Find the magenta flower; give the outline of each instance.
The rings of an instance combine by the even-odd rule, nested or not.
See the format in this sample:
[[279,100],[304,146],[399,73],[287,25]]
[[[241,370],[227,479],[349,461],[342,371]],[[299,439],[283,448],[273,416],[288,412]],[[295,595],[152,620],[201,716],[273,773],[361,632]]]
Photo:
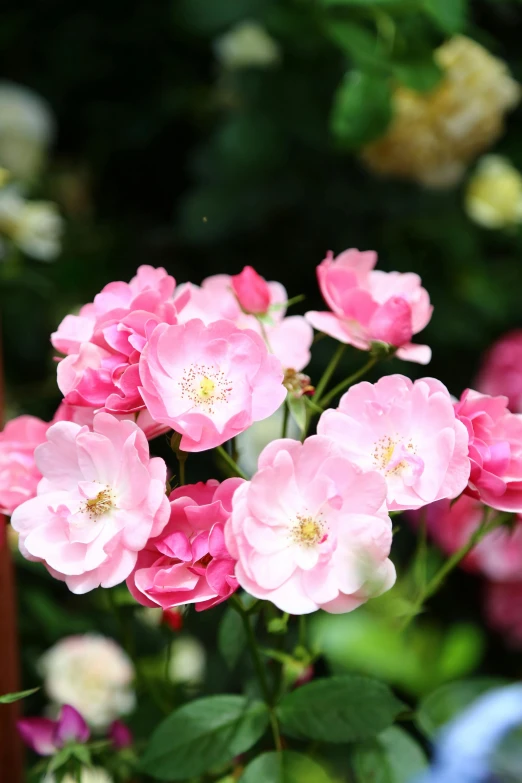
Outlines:
[[218,446],[246,429],[254,422],[267,418],[282,404],[286,395],[281,364],[267,349],[262,339],[250,330],[240,330],[227,320],[216,321],[206,328],[202,321],[194,319],[183,325],[160,325],[156,327],[142,353],[140,363],[141,386],[140,391],[150,413],[155,420],[171,427],[182,436],[180,447],[185,451],[200,451]]
[[25,718],[17,721],[18,730],[25,744],[38,754],[42,756],[48,756],[53,755],[65,745],[70,742],[83,743],[87,742],[90,736],[90,732],[86,723],[80,713],[70,705],[64,705],[57,720],[53,720],[46,718]]
[[430,320],[433,311],[427,291],[421,286],[421,281],[417,274],[407,273],[373,271],[378,255],[373,251],[360,251],[350,248],[334,259],[332,251],[317,268],[318,281],[323,296],[331,312],[308,311],[306,318],[313,327],[344,343],[350,344],[362,350],[369,350],[373,342],[384,342],[396,348],[396,355],[403,360],[427,364],[431,358],[431,350],[426,346],[411,343],[412,336],[423,330]]
[[522,512],[522,418],[508,411],[506,397],[493,397],[468,389],[463,392],[460,400],[455,406],[456,415],[467,427],[469,438],[469,455],[471,471],[467,493],[493,508],[502,511]]
[[376,471],[364,472],[352,464],[337,446],[327,438],[313,436],[302,443],[289,439],[275,440],[264,449],[259,458],[259,469],[251,481],[242,483],[234,493],[232,514],[225,528],[225,542],[232,556],[238,560],[235,573],[240,585],[252,595],[271,601],[283,611],[293,614],[310,613],[320,608],[332,613],[348,612],[390,588],[395,580],[395,569],[388,557],[392,541],[391,522],[385,508],[386,482]]
[[41,474],[34,461],[34,449],[44,441],[49,424],[33,416],[24,415],[8,421],[0,435],[0,513],[11,515],[20,504],[36,495],[37,486],[41,478]]
[[159,606],[165,610],[175,606],[192,603],[196,604],[196,610],[201,611],[216,605],[227,599],[237,588],[238,584],[234,574],[235,562],[225,546],[223,529],[232,509],[232,495],[243,480],[232,478],[220,483],[214,480],[179,487],[170,494],[171,513],[170,520],[160,536],[149,541],[145,549],[140,552],[134,571],[127,580],[128,588],[137,601],[146,606],[152,607]]
[[58,364],[58,384],[67,404],[105,409],[111,412],[125,414],[140,410],[144,405],[138,391],[140,383],[138,368],[139,357],[149,334],[157,323],[176,323],[177,313],[187,301],[189,295],[172,300],[176,281],[160,268],[141,266],[130,283],[110,282],[95,298],[93,303],[83,306],[78,316],[67,315],[51,338],[54,347],[68,356]]
[[231,277],[231,283],[232,289],[241,307],[246,313],[257,314],[264,314],[268,311],[271,301],[271,292],[268,284],[265,279],[258,274],[251,266],[245,266],[241,273]]
[[144,548],[149,538],[160,533],[168,521],[169,505],[165,494],[166,466],[162,458],[150,458],[147,439],[134,422],[120,421],[105,412],[94,416],[93,431],[70,422],[58,422],[48,429],[46,442],[37,448],[35,454],[36,463],[44,478],[39,483],[37,496],[18,507],[12,518],[13,528],[19,532],[20,551],[28,559],[42,561],[54,576],[65,581],[74,593],[84,593],[99,586],[111,587],[125,580],[134,567],[138,552]]
[[385,477],[388,489],[387,502],[389,510],[415,509],[439,499],[457,497],[466,487],[470,469],[468,455],[468,435],[465,426],[457,419],[449,392],[442,383],[432,378],[424,378],[413,382],[400,374],[382,377],[375,385],[365,382],[354,385],[341,399],[337,410],[327,410],[322,414],[318,424],[318,434],[326,436],[343,448],[349,458],[364,470],[376,470]]
[[491,396],[503,395],[507,396],[510,410],[514,413],[522,413],[522,330],[515,330],[503,336],[489,349],[485,356],[476,384],[478,391]]
[[134,740],[132,733],[128,726],[120,720],[115,720],[109,728],[108,735],[109,739],[111,740],[114,747],[119,750],[132,746]]

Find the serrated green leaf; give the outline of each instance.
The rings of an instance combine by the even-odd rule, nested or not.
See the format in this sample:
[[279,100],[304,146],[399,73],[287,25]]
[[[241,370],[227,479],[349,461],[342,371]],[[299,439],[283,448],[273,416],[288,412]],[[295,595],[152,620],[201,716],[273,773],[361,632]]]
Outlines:
[[253,760],[246,768],[239,780],[239,783],[331,783],[331,779],[320,765],[311,759],[299,753],[285,750],[281,753],[272,752],[266,753]]
[[464,27],[466,22],[467,8],[467,0],[423,0],[423,7],[426,12],[444,33],[454,34],[460,32]]
[[13,693],[5,694],[0,697],[0,704],[10,704],[25,698],[37,692],[41,688],[37,687],[36,688],[30,689],[24,691]]
[[320,741],[337,743],[354,742],[373,737],[392,724],[395,717],[405,709],[405,705],[397,699],[386,685],[376,680],[364,676],[347,675],[314,681],[285,696],[278,707],[278,714],[285,731],[292,736]]
[[230,669],[234,669],[246,643],[246,635],[243,623],[238,613],[233,608],[227,608],[221,621],[218,631],[218,648],[221,655]]
[[366,73],[355,71],[347,75],[335,93],[330,122],[332,132],[338,141],[345,147],[356,148],[382,135],[386,129],[392,116],[391,90],[387,79],[383,79]]
[[214,766],[223,764],[253,746],[265,732],[269,719],[266,707],[261,701],[250,701],[245,697],[237,695],[217,695],[193,701],[176,710],[157,727],[150,740],[141,762],[141,769],[156,779],[178,781],[198,776]]
[[422,731],[430,738],[434,737],[437,733],[438,729],[473,702],[477,698],[488,690],[507,684],[507,680],[501,678],[485,677],[479,677],[445,684],[432,692],[420,703],[416,715],[416,721]]
[[383,732],[375,739],[356,746],[352,754],[352,762],[357,783],[409,783],[414,777],[425,769],[427,765],[425,753],[415,740],[405,731],[401,727],[392,726]]
[[407,87],[419,92],[426,92],[435,88],[438,84],[442,76],[442,71],[429,53],[426,57],[420,58],[414,58],[395,63],[393,66],[393,73],[400,83]]

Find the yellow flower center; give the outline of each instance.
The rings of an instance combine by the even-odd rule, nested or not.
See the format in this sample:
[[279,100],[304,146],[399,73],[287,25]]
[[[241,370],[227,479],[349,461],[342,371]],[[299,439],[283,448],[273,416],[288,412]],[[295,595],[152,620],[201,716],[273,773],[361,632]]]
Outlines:
[[181,397],[189,399],[195,406],[203,408],[207,413],[212,414],[216,403],[227,402],[233,387],[223,371],[213,365],[206,365],[195,363],[183,371],[183,375],[179,383],[181,390]]
[[291,530],[291,536],[294,542],[309,547],[314,546],[322,541],[324,537],[324,530],[325,526],[322,521],[309,516],[297,515],[296,521]]
[[204,376],[200,382],[200,393],[203,398],[207,398],[211,395],[214,390],[216,385],[214,381],[206,376]]
[[112,510],[115,506],[115,498],[112,490],[108,485],[98,493],[95,498],[87,499],[83,505],[83,510],[87,513],[91,520],[94,520]]

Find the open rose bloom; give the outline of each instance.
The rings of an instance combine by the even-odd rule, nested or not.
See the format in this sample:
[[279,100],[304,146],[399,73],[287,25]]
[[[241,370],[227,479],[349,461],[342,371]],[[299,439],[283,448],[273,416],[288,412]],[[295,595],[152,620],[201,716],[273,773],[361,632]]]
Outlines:
[[18,506],[35,495],[41,474],[34,460],[34,452],[36,447],[45,441],[46,434],[49,424],[33,416],[24,415],[11,420],[6,424],[0,435],[0,513],[11,515]]
[[347,612],[391,587],[395,580],[395,570],[388,557],[392,541],[391,522],[386,510],[386,483],[376,471],[364,472],[352,464],[332,442],[315,435],[302,443],[288,439],[274,441],[260,454],[258,471],[251,481],[241,484],[234,494],[232,515],[224,531],[228,549],[237,561],[236,576],[241,586],[254,596],[271,601],[282,610],[294,614],[310,613],[320,608],[333,613]]
[[422,287],[418,275],[411,273],[386,272],[374,270],[378,255],[373,251],[361,252],[355,249],[348,249],[334,259],[331,251],[316,270],[322,295],[331,312],[310,311],[305,316],[313,327],[343,343],[348,343],[362,350],[369,350],[373,342],[383,342],[397,349],[395,355],[404,360],[427,364],[431,358],[431,351],[428,346],[411,343],[413,336],[424,329],[430,320],[433,311],[427,291]]

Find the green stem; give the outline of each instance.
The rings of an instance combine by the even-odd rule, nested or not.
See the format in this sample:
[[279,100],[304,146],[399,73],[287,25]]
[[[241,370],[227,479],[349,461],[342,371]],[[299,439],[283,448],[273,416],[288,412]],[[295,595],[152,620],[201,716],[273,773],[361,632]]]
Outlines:
[[248,480],[247,476],[240,468],[237,464],[222,446],[218,446],[216,450],[226,463],[229,466],[236,476],[238,476],[246,480]]
[[287,432],[289,417],[289,404],[285,401],[284,405],[282,426],[281,437],[283,439],[287,437]]
[[340,361],[346,349],[346,344],[341,343],[332,357],[316,387],[315,396],[318,400],[328,384]]
[[321,407],[325,408],[331,400],[362,377],[375,365],[378,360],[376,357],[371,357],[364,366],[347,378],[342,381],[327,394],[326,394],[320,399],[318,399],[318,403]]
[[240,599],[235,594],[230,597],[231,604],[241,617],[245,631],[247,642],[258,680],[269,714],[274,741],[277,751],[282,751],[282,746],[279,726],[273,703],[273,699],[269,688],[265,670],[250,619],[249,613],[244,607]]

